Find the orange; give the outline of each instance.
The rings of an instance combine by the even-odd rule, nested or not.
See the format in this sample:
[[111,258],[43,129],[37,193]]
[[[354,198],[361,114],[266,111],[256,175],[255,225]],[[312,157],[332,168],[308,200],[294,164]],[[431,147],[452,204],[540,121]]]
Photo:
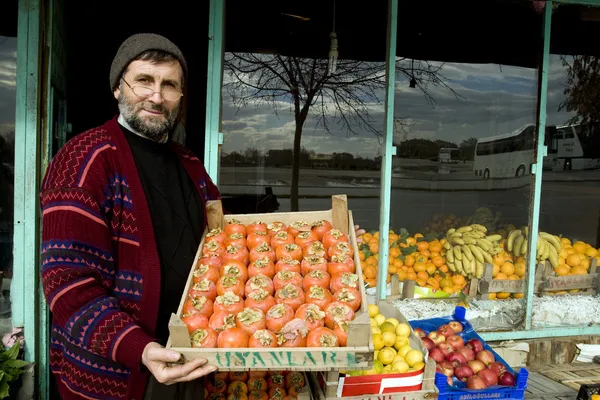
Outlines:
[[569,274],[570,270],[570,269],[568,266],[564,265],[560,265],[554,269],[554,272],[559,276],[565,276]]
[[574,266],[576,267],[571,268],[570,274],[573,275],[584,275],[588,274],[587,269],[583,267],[579,266]]
[[442,248],[442,244],[438,241],[432,241],[429,245],[428,250],[433,253],[434,252],[438,253],[441,252]]
[[511,293],[505,292],[497,292],[496,295],[497,299],[506,299],[510,297]]
[[444,264],[445,265],[440,266],[439,269],[441,272],[448,273],[449,271],[449,270],[448,266]]
[[407,278],[405,279],[409,280],[416,281],[417,277],[416,273],[414,272],[408,272],[407,274]]
[[577,253],[584,254],[586,250],[587,245],[583,242],[579,241],[577,242],[575,242],[572,246],[573,248]]
[[398,268],[402,267],[404,265],[402,260],[397,258],[397,259],[394,260],[394,264],[393,265]]
[[567,257],[566,262],[566,264],[572,267],[576,267],[580,265],[581,264],[581,260],[579,256],[576,254],[571,254]]
[[405,258],[404,263],[406,266],[411,267],[415,264],[415,257],[411,255],[410,255]]
[[437,269],[435,265],[431,264],[427,264],[426,271],[429,275],[433,275],[436,271]]
[[510,262],[505,262],[505,263],[501,265],[500,270],[504,275],[509,276],[513,275],[515,273],[515,269],[514,265]]
[[394,258],[397,258],[400,254],[401,252],[399,247],[392,247],[390,250],[390,256]]
[[368,266],[364,269],[364,273],[368,280],[369,279],[374,279],[376,276],[377,271],[376,270],[373,266]]
[[514,264],[515,270],[515,274],[520,277],[524,277],[526,272],[526,264],[523,262],[518,262]]
[[359,257],[361,261],[364,261],[366,257],[365,253],[361,251],[359,253]]
[[370,287],[372,288],[376,286],[376,280],[374,279],[367,279],[366,282],[369,286]]
[[417,279],[420,280],[424,280],[426,281],[429,277],[427,273],[423,271],[417,273]]
[[495,279],[502,280],[506,280],[508,278],[506,274],[504,274],[501,272],[499,273],[493,278]]
[[452,276],[452,281],[454,285],[463,287],[462,286],[465,284],[465,278],[461,275],[457,275],[459,274]]
[[495,278],[500,272],[500,265],[496,264],[494,264],[493,267],[492,277]]
[[497,296],[496,297],[496,293],[489,293],[488,295],[488,299],[491,300],[495,300]]
[[451,294],[455,292],[454,288],[451,286],[443,286],[443,288],[440,284],[440,287],[442,287],[442,291],[447,292],[445,293],[449,293]]
[[524,297],[524,293],[515,293],[514,292],[513,297],[517,299],[522,299]]
[[407,272],[402,270],[397,272],[397,275],[400,281],[403,281],[407,279]]
[[426,241],[422,241],[417,243],[417,248],[419,252],[424,252],[422,251],[428,250],[429,246],[429,243]]
[[398,269],[398,268],[392,265],[391,264],[388,268],[388,272],[391,274],[393,274],[397,273]]
[[422,279],[417,279],[416,281],[419,286],[424,287],[426,285],[426,281]]
[[437,267],[439,267],[443,265],[444,263],[444,259],[440,256],[435,256],[437,257],[433,257],[431,261]]
[[450,278],[446,277],[447,278],[443,278],[440,282],[440,287],[449,287],[453,285],[452,282],[452,280]]
[[373,237],[372,234],[368,233],[366,233],[362,235],[362,238],[363,242],[367,242]]
[[379,244],[376,242],[372,242],[374,243],[369,244],[369,248],[372,253],[378,253],[379,248]]
[[421,272],[426,270],[426,264],[422,262],[416,262],[418,263],[414,264],[414,268],[415,272]]

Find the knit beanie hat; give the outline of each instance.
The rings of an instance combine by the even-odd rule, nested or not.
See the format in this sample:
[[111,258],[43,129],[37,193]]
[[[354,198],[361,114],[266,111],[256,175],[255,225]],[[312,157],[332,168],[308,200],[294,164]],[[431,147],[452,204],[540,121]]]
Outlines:
[[110,71],[110,81],[111,91],[115,89],[120,78],[123,72],[130,62],[143,53],[149,50],[161,50],[171,54],[179,61],[183,70],[184,77],[187,77],[187,65],[184,56],[178,47],[168,39],[160,35],[149,33],[135,34],[126,39],[121,45],[113,59]]

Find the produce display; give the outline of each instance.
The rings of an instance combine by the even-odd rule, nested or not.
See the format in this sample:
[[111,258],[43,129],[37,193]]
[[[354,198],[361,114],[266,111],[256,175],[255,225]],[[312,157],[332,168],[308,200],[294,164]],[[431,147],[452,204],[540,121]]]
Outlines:
[[515,229],[515,226],[502,220],[502,214],[498,212],[495,213],[487,207],[479,207],[471,216],[463,217],[459,217],[453,214],[444,215],[442,214],[434,214],[426,224],[423,230],[426,234],[432,233],[440,237],[444,235],[449,229],[474,224],[485,226],[488,232],[492,234],[498,234],[505,238],[509,232]]
[[394,318],[388,318],[380,313],[378,306],[370,303],[368,307],[370,318],[372,337],[375,351],[373,367],[368,370],[345,371],[350,376],[358,376],[367,375],[404,373],[412,371],[417,371],[424,368],[424,354],[420,349],[411,347],[409,339],[411,332],[411,326],[407,323],[402,323]]
[[[450,270],[446,262],[444,246],[446,240],[433,239],[429,241],[420,232],[411,237],[406,230],[402,229],[397,233],[392,230],[389,231],[389,257],[387,271],[387,281],[390,282],[392,274],[397,274],[400,281],[409,280],[415,281],[417,285],[436,291],[441,290],[448,293],[456,293],[462,291],[465,287],[467,282],[464,276]],[[371,287],[376,287],[378,272],[379,232],[367,232],[361,236],[362,242],[359,249],[364,281]]]
[[359,282],[354,261],[354,248],[346,234],[332,227],[331,221],[323,220],[310,223],[301,220],[290,224],[256,222],[246,225],[231,219],[223,228],[209,231],[201,250],[202,254],[193,272],[193,284],[189,289],[181,320],[188,326],[192,347],[211,348],[332,347],[346,347],[348,322],[353,320],[361,305]]
[[244,371],[240,372],[216,372],[206,377],[205,400],[292,400],[298,399],[300,391],[307,385],[305,374],[301,372],[287,371]]
[[421,328],[417,327],[413,330],[418,335],[429,352],[429,356],[437,363],[436,371],[447,376],[448,385],[461,388],[476,389],[484,389],[495,386],[515,387],[517,378],[501,360],[497,360],[493,352],[486,348],[485,343],[475,337],[470,339],[463,333],[464,327],[460,321],[453,320],[443,324],[436,329],[427,332]]

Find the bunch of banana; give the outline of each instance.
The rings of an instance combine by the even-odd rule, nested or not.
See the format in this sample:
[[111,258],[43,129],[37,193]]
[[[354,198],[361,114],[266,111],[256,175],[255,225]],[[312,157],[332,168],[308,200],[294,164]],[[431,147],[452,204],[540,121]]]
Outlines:
[[498,213],[494,214],[489,208],[485,207],[481,207],[476,209],[474,214],[469,218],[466,225],[476,224],[485,226],[488,231],[494,231],[499,220],[502,214]]
[[482,278],[484,269],[484,263],[488,263],[493,264],[493,256],[503,251],[498,242],[503,238],[499,235],[486,235],[487,229],[485,226],[478,224],[472,224],[455,229],[449,229],[446,234],[446,241],[444,245],[446,259],[446,263],[451,271],[456,272],[470,279],[473,277]]
[[[561,241],[557,236],[544,232],[539,232],[536,248],[537,252],[536,257],[537,262],[542,262],[549,260],[553,268],[557,267],[559,263],[559,255],[562,250],[562,245]],[[529,232],[526,226],[520,229],[516,229],[510,232],[506,241],[506,250],[518,257],[527,255],[528,241]]]

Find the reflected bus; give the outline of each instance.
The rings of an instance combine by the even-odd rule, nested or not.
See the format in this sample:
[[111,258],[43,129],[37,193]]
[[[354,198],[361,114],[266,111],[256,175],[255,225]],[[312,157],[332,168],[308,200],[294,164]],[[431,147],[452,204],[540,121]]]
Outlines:
[[556,155],[554,167],[555,171],[600,169],[600,126],[597,124],[571,124],[557,127],[555,136],[550,146]]

